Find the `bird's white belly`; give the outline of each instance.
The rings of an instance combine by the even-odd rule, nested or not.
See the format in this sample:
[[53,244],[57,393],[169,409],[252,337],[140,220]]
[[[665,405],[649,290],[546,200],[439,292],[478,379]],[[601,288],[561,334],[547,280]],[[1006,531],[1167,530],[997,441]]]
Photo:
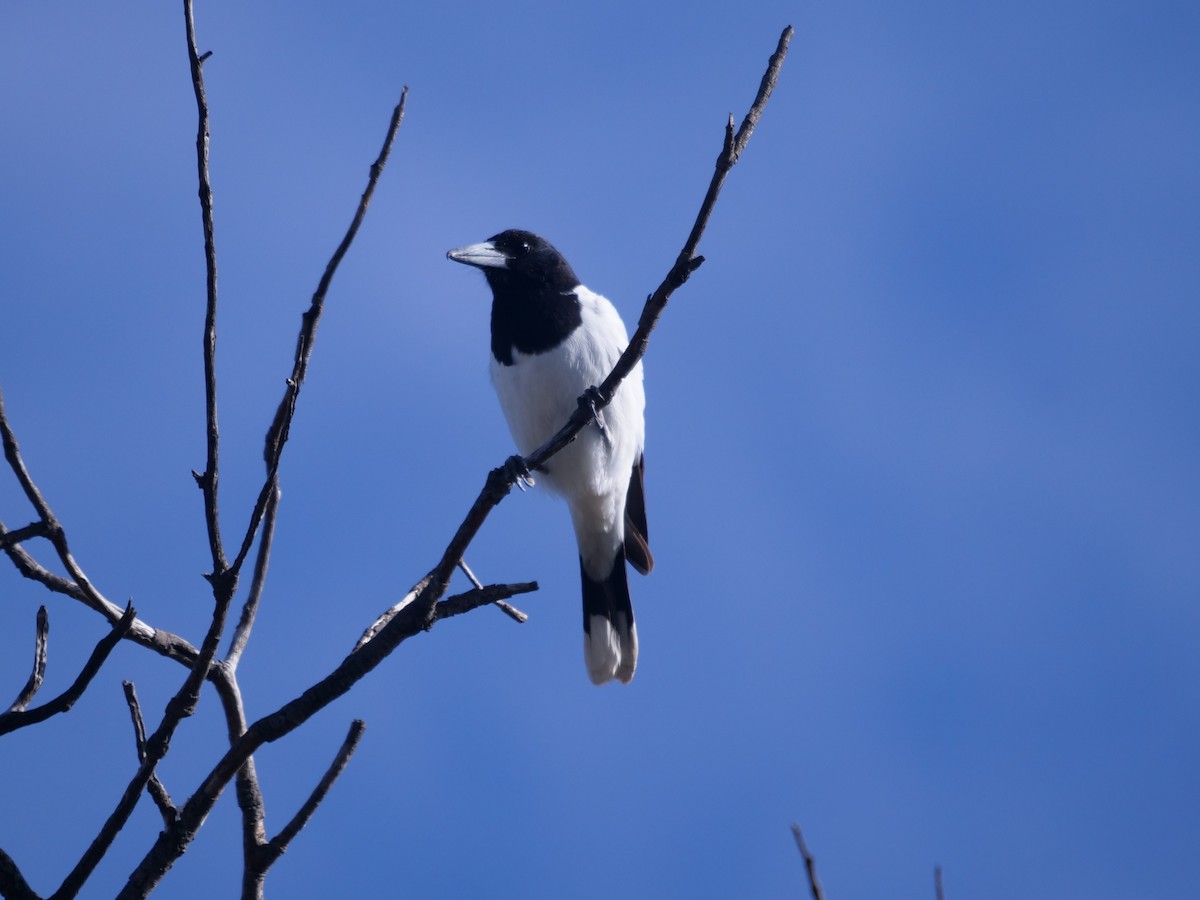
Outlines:
[[[644,390],[640,363],[620,385],[611,403],[602,412],[603,430],[594,422],[583,428],[574,441],[547,462],[545,470],[534,474],[538,481],[567,500],[585,566],[595,566],[594,579],[606,578],[614,553],[623,541],[625,501],[632,469],[644,446]],[[566,424],[585,390],[606,378],[628,342],[624,327],[611,304],[579,287],[584,322],[557,347],[539,354],[525,354],[513,348],[513,364],[506,366],[492,359],[491,373],[499,400],[518,450],[525,456],[542,445]]]
[[[529,357],[515,352],[513,366],[504,366],[493,362],[493,378],[501,405],[518,450],[526,456],[542,445],[566,424],[583,392],[603,378],[592,380],[581,377],[577,370],[555,358],[564,352],[560,349]],[[615,490],[612,475],[618,460],[613,458],[623,442],[608,423],[619,418],[610,405],[604,414],[609,440],[594,423],[583,429],[573,442],[552,458],[537,476],[552,490],[569,498],[605,495]],[[633,461],[632,453],[622,455],[630,458],[625,468],[626,480]]]

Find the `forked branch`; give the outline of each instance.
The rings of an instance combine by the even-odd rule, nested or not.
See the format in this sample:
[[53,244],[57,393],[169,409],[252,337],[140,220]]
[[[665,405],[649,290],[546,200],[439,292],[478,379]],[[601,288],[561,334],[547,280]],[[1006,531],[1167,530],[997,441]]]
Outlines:
[[[107,634],[99,641],[73,683],[62,693],[50,701],[33,709],[13,709],[0,715],[0,735],[44,721],[52,716],[70,710],[86,689],[112,651],[129,630],[134,620],[134,609],[130,603],[123,615]],[[48,623],[44,623],[44,616],[39,615],[38,649],[37,654],[44,674]],[[26,702],[36,693],[36,686]],[[36,660],[34,676],[38,674]]]

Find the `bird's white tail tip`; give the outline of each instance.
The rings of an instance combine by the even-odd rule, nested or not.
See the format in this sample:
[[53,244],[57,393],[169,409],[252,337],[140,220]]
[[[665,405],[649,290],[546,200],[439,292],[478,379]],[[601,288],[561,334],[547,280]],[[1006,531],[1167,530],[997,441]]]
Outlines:
[[604,616],[596,615],[590,617],[589,628],[584,635],[584,656],[590,679],[594,684],[599,685],[615,680],[627,684],[631,682],[636,669],[638,648],[636,626],[627,622],[627,617],[618,614],[616,624]]

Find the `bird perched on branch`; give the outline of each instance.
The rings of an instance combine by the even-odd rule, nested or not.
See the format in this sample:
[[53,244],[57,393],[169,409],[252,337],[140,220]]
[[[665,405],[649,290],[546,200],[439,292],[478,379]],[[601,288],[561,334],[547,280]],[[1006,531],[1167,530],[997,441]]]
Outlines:
[[[584,287],[562,255],[540,235],[509,229],[481,243],[450,250],[447,258],[481,269],[492,289],[491,332],[491,377],[519,452],[526,457],[563,427],[584,396],[608,375],[629,341],[625,326],[610,301]],[[536,474],[568,504],[578,544],[582,582],[585,661],[591,680],[598,685],[613,679],[629,683],[636,669],[638,642],[625,568],[627,561],[644,575],[652,569],[644,502],[644,390],[640,361],[617,389],[611,403],[574,440],[545,464]]]

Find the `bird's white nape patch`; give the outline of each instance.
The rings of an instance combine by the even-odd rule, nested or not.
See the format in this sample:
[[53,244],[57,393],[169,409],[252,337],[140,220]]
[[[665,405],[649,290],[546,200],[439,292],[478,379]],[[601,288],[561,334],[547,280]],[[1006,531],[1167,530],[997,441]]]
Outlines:
[[625,614],[617,614],[615,624],[603,615],[592,615],[589,620],[589,628],[584,635],[584,654],[589,676],[592,682],[597,685],[603,684],[615,679],[625,684],[630,683],[634,675],[637,661],[637,641],[636,626],[630,626]]

